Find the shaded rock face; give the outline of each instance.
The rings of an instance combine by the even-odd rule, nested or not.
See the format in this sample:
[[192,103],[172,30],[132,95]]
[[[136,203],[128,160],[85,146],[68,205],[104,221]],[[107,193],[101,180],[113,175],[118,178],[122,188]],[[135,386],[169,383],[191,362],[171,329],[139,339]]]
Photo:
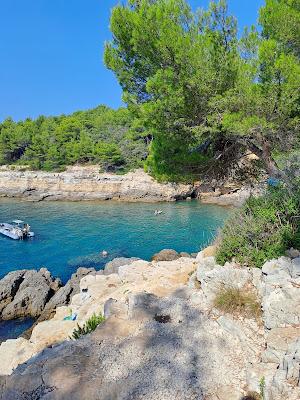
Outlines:
[[154,255],[153,254],[152,261],[173,261],[181,257],[181,255],[174,250],[170,249],[164,249],[158,253]]
[[48,270],[43,268],[38,271],[34,270],[24,270],[11,272],[0,281],[0,302],[1,318],[5,320],[28,316],[36,317],[40,315],[49,300],[58,290],[61,286],[61,283],[59,279],[54,279]]
[[69,304],[71,300],[74,295],[79,293],[80,291],[79,285],[82,278],[89,274],[96,274],[96,270],[93,268],[87,268],[81,267],[74,273],[73,273],[71,277],[65,286],[61,287],[49,301],[45,306],[45,310],[52,310],[59,306],[65,305]]
[[186,185],[170,183],[162,184],[157,182],[140,169],[124,175],[117,175],[110,173],[99,174],[99,166],[77,166],[69,167],[65,172],[57,173],[51,173],[39,171],[32,171],[13,169],[4,166],[0,168],[0,196],[9,197],[24,197],[31,201],[50,200],[105,200],[142,201],[150,202],[161,201],[173,201],[186,198],[192,195],[193,189],[192,185]]
[[80,289],[79,285],[82,278],[87,275],[90,274],[96,275],[96,270],[93,268],[85,268],[81,267],[73,274],[70,279],[66,284],[66,285],[59,288],[44,306],[43,310],[38,315],[37,319],[31,328],[25,331],[21,336],[29,340],[33,330],[40,322],[45,321],[50,319],[54,316],[56,307],[68,305],[71,301],[73,296],[79,293]]

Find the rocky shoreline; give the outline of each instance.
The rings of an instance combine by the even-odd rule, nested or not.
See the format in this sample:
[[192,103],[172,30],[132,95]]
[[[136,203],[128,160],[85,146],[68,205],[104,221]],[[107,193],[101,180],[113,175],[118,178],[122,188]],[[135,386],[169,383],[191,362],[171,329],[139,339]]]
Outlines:
[[172,183],[162,184],[157,182],[148,175],[141,169],[122,175],[118,175],[110,173],[99,173],[99,166],[77,166],[69,167],[66,171],[58,173],[45,172],[41,171],[30,171],[23,168],[11,168],[4,166],[0,168],[0,197],[21,198],[32,201],[40,201],[45,200],[49,201],[66,200],[71,201],[94,200],[105,200],[157,202],[160,201],[174,201],[191,197],[193,189],[192,185],[185,185]]
[[[256,399],[261,394],[265,400],[298,400],[300,396],[300,258],[283,257],[265,263],[261,270],[242,267],[232,262],[222,267],[216,264],[213,247],[209,247],[198,254],[196,259],[170,252],[164,253],[162,259],[159,254],[150,262],[135,259],[114,261],[102,272],[91,271],[81,278],[72,277],[74,284],[73,293],[60,287],[51,298],[64,298],[62,290],[69,293],[66,297],[65,305],[56,307],[51,318],[37,324],[28,339],[22,338],[2,342],[0,350],[0,399],[10,400],[39,398],[73,400],[86,399],[105,400],[109,399],[184,400],[227,400]],[[215,299],[220,289],[231,288],[251,293],[256,297],[261,309],[260,315],[252,316],[221,311],[216,306]],[[101,312],[107,318],[93,333],[75,341],[69,339],[77,325],[82,325],[92,314]],[[71,313],[77,316],[75,321],[66,318]],[[47,277],[53,287],[55,279]],[[168,256],[170,261],[160,261]],[[45,280],[47,273],[42,271]]]
[[31,201],[53,201],[64,200],[68,201],[99,200],[112,200],[132,202],[155,202],[185,200],[196,198],[207,204],[214,204],[224,206],[241,206],[251,194],[259,194],[263,189],[263,185],[238,184],[234,182],[216,183],[218,182],[206,183],[196,182],[192,185],[172,183],[158,183],[141,169],[122,175],[118,175],[111,173],[99,173],[99,166],[76,166],[68,167],[66,171],[57,173],[27,170],[23,167],[17,167],[1,166],[0,171],[0,197],[19,198]]

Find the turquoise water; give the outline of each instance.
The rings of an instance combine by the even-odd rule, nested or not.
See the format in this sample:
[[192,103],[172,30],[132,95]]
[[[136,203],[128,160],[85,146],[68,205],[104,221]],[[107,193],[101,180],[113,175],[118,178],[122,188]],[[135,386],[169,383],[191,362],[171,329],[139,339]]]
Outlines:
[[[149,260],[153,254],[165,248],[172,248],[178,251],[197,252],[211,241],[219,228],[230,213],[230,209],[209,205],[203,205],[197,201],[159,204],[103,202],[49,202],[33,203],[11,200],[0,200],[0,222],[8,222],[14,219],[22,219],[29,223],[36,234],[35,238],[24,241],[15,241],[0,235],[0,278],[12,270],[46,267],[51,271],[54,276],[58,276],[65,282],[79,266],[90,266],[100,269],[108,261],[116,256],[137,257]],[[105,249],[110,255],[104,259],[99,253]],[[158,207],[164,213],[155,217],[154,212]]]

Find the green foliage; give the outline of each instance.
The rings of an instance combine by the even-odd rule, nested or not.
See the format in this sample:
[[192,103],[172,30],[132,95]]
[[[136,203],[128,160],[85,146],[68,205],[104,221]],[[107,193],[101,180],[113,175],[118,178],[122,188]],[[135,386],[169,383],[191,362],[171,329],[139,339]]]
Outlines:
[[261,307],[256,296],[252,292],[248,292],[242,289],[231,287],[226,288],[222,288],[217,294],[214,301],[214,306],[220,310],[224,312],[229,313],[235,315],[241,315],[245,317],[258,318],[261,314]]
[[300,0],[266,0],[265,5],[260,11],[260,22],[263,27],[263,36],[267,38],[273,38],[278,42],[285,51],[294,53],[298,58],[300,55]]
[[260,390],[260,395],[262,400],[265,400],[265,390],[266,386],[265,377],[262,377],[260,380],[259,384]]
[[78,112],[68,116],[64,115],[57,117],[40,117],[35,120],[29,120],[18,122],[14,122],[10,119],[5,120],[0,126],[0,164],[18,163],[30,166],[35,169],[52,170],[62,170],[65,166],[80,163],[99,163],[105,168],[110,168],[128,169],[141,166],[141,161],[147,150],[147,146],[143,137],[132,137],[130,131],[132,120],[129,111],[125,109],[113,110],[104,106],[100,106],[95,109],[86,111]]
[[270,189],[266,196],[258,198],[250,198],[242,209],[237,211],[234,215],[227,223],[221,233],[217,254],[217,262],[222,265],[226,262],[230,261],[234,258],[237,262],[253,267],[261,267],[265,261],[284,255],[287,249],[291,247],[299,248],[300,242],[300,229],[299,225],[300,209],[300,200],[299,189],[295,189],[291,192],[283,188],[278,188]]
[[106,45],[105,56],[106,65],[114,71],[123,89],[124,99],[135,116],[133,126],[141,135],[153,137],[146,169],[154,175],[162,178],[182,175],[197,174],[206,167],[207,158],[194,159],[190,154],[209,137],[212,145],[207,157],[213,156],[213,142],[219,140],[235,142],[239,145],[251,148],[261,159],[270,174],[278,174],[278,169],[272,157],[272,150],[287,149],[287,144],[297,141],[300,124],[300,110],[299,15],[299,0],[267,0],[260,13],[262,35],[252,27],[246,29],[240,41],[237,37],[237,25],[234,17],[228,15],[226,0],[211,1],[207,11],[202,10],[193,13],[186,0],[139,0],[117,5],[113,10],[111,20],[113,40]]
[[208,11],[194,14],[184,0],[142,0],[125,5],[118,5],[113,10],[111,20],[111,29],[113,33],[113,41],[107,44],[105,54],[106,65],[115,72],[124,90],[124,97],[130,108],[134,110],[138,127],[143,130],[144,135],[154,136],[146,168],[154,175],[161,178],[180,175],[191,175],[206,163],[206,158],[193,154],[193,150],[202,140],[203,132],[197,128],[206,120],[211,98],[220,95],[233,86],[237,74],[236,22],[234,18],[227,15],[226,1],[212,2]]
[[96,329],[98,325],[104,322],[105,318],[100,313],[99,315],[93,314],[81,328],[77,323],[77,328],[73,331],[72,338],[72,339],[76,340],[80,338],[82,336],[88,334],[92,332]]

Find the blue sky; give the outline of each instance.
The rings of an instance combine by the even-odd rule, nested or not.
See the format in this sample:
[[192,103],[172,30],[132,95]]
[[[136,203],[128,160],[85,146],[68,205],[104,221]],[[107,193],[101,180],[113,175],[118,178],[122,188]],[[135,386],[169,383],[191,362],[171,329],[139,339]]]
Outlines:
[[[110,39],[109,24],[110,9],[119,2],[116,0],[0,0],[0,121],[9,116],[17,120],[40,115],[53,115],[72,112],[81,109],[86,109],[94,107],[100,104],[106,104],[115,108],[121,105],[121,90],[113,74],[104,67],[103,60],[103,49],[104,41]],[[228,0],[229,6],[231,12],[238,17],[240,26],[254,24],[257,19],[257,11],[262,4],[264,0]],[[190,4],[194,7],[206,6],[209,0],[190,0]]]

